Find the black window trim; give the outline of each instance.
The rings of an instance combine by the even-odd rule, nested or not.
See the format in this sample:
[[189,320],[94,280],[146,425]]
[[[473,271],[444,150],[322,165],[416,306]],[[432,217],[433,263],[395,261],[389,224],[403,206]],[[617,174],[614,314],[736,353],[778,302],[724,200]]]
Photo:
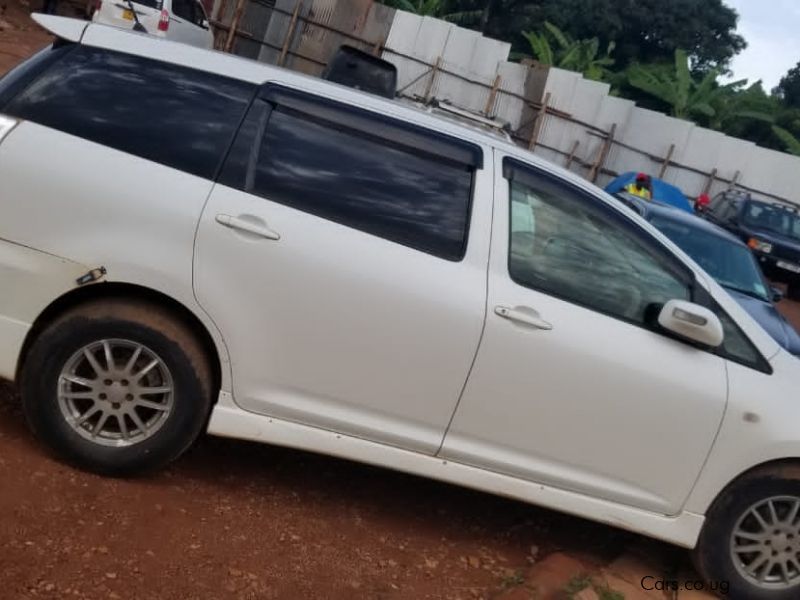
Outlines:
[[300,113],[315,120],[378,140],[383,143],[389,143],[432,159],[454,163],[464,168],[475,171],[482,169],[484,165],[483,151],[480,145],[441,133],[434,130],[335,100],[268,81],[263,87],[259,97],[274,105]]
[[215,168],[211,180],[216,185],[221,176],[229,154],[233,149],[240,130],[242,127],[255,102],[258,95],[258,88],[256,87],[248,102],[248,103],[230,137],[225,145],[225,149],[220,158],[218,163]]
[[[590,209],[619,224],[645,246],[657,260],[680,279],[685,281],[690,294],[690,300],[716,313],[721,312],[727,317],[758,356],[755,364],[749,363],[726,353],[722,347],[710,348],[679,337],[642,322],[620,316],[554,292],[532,287],[529,283],[518,280],[512,272],[510,263],[511,253],[507,248],[508,258],[506,265],[509,277],[518,285],[537,292],[614,319],[695,347],[701,350],[746,367],[771,375],[773,370],[769,362],[758,348],[730,315],[715,301],[711,295],[697,279],[693,271],[676,258],[666,247],[619,211],[605,205],[602,200],[557,176],[533,165],[507,155],[503,160],[503,177],[510,183],[516,180],[535,189],[540,188],[543,181],[551,188],[568,188],[571,194],[580,198]],[[508,200],[509,220],[511,213],[511,203],[509,195]]]

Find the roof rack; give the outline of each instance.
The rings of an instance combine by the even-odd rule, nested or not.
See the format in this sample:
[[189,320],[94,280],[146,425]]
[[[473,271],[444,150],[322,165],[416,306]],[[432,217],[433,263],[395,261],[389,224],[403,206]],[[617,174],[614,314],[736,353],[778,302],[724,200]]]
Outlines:
[[800,212],[796,206],[791,206],[787,204],[779,202],[772,202],[771,205],[776,208],[789,212],[796,214]]
[[513,141],[511,134],[512,130],[510,123],[493,117],[488,117],[483,114],[459,107],[446,100],[440,100],[435,98],[427,100],[419,96],[407,98],[413,103],[430,113],[473,126],[494,134],[509,142]]

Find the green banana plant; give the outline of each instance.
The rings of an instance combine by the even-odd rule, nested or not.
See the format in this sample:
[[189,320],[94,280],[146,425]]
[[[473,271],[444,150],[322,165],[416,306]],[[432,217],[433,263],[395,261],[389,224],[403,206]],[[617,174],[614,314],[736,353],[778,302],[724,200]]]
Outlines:
[[595,80],[601,80],[605,78],[609,68],[615,63],[611,55],[616,47],[613,41],[609,43],[603,55],[599,55],[600,43],[598,38],[576,40],[549,22],[545,22],[543,32],[522,32],[528,43],[532,54],[539,63],[582,73],[585,77]]

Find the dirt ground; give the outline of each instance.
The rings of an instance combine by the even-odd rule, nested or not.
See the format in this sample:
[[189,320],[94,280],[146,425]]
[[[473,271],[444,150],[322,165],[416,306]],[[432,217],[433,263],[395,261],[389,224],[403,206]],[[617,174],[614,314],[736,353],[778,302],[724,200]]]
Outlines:
[[[662,599],[674,597],[641,589],[641,576],[694,578],[684,551],[639,536],[531,506],[414,477],[301,452],[207,437],[172,467],[153,475],[131,480],[105,479],[77,471],[54,460],[32,437],[24,423],[16,393],[11,385],[0,381],[0,599],[46,598],[128,599],[301,598],[503,598]],[[48,36],[27,18],[31,7],[14,0],[0,0],[0,74],[48,42]],[[781,308],[800,325],[800,305],[784,301]],[[678,598],[706,597],[681,593]]]

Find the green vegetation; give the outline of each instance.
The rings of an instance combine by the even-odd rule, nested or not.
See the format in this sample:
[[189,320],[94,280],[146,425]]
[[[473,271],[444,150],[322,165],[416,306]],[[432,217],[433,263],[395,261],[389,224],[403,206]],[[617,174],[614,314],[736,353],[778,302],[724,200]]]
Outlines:
[[615,48],[615,42],[609,42],[603,55],[599,55],[600,43],[597,37],[581,40],[576,40],[549,22],[544,22],[545,31],[541,33],[529,32],[523,33],[530,46],[533,56],[541,63],[583,73],[588,79],[601,80],[610,75],[609,69],[615,62],[611,55]]
[[486,35],[512,43],[512,57],[519,60],[528,59],[582,73],[587,78],[610,83],[613,94],[633,100],[643,107],[661,111],[763,146],[800,155],[800,62],[786,74],[775,89],[767,92],[759,82],[725,81],[731,59],[746,46],[746,40],[736,32],[738,14],[721,0],[497,0],[381,0],[400,9],[439,18],[482,32]]

